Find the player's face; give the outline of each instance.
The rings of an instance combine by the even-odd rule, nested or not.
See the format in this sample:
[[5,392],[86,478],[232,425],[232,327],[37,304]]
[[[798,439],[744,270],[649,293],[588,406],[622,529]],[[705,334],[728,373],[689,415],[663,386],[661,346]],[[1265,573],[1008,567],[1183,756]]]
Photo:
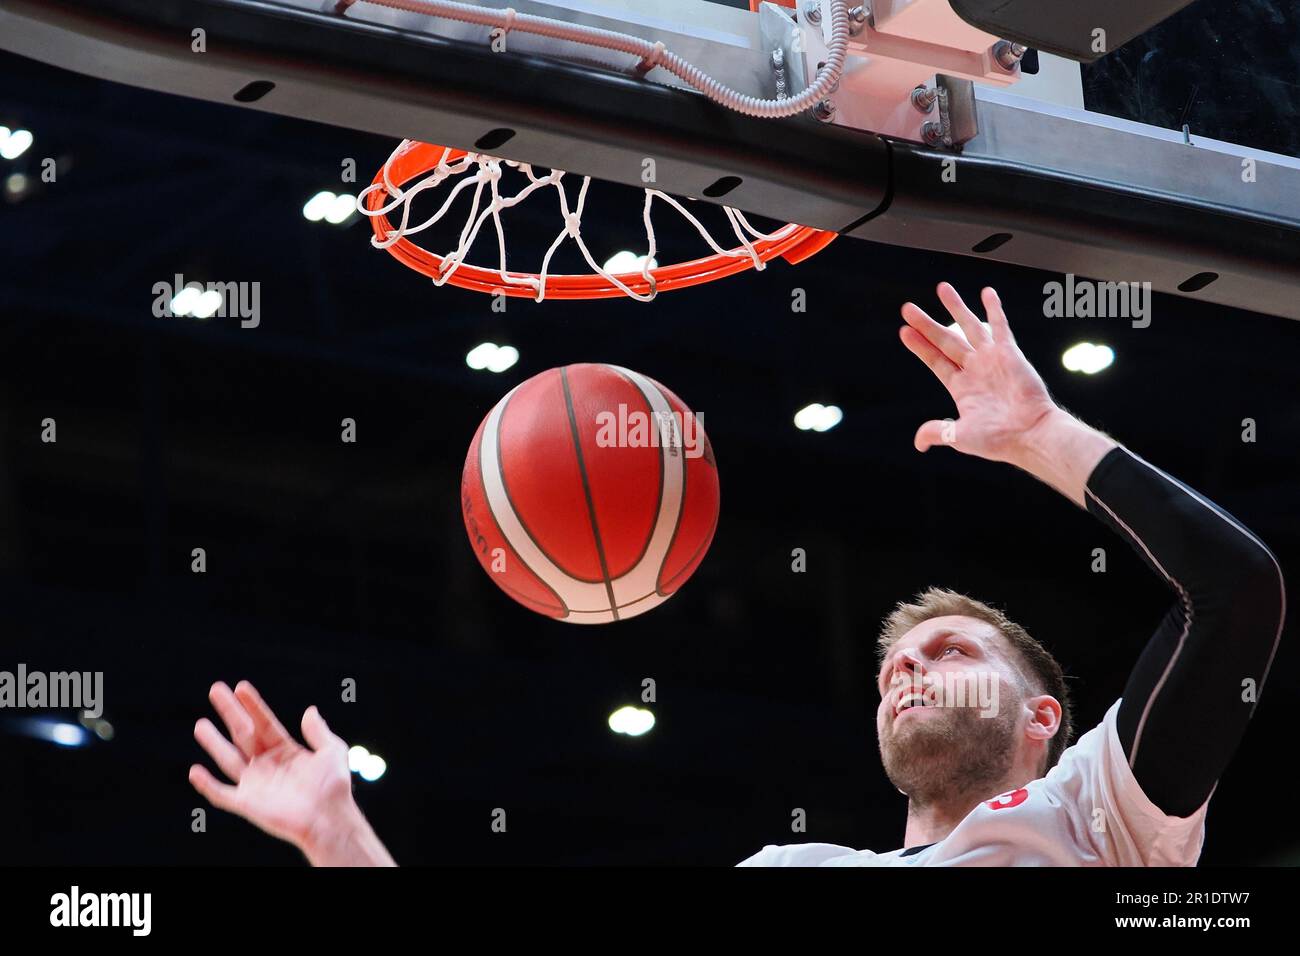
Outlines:
[[884,768],[895,786],[916,800],[935,799],[953,791],[999,784],[1013,764],[1017,745],[1017,714],[1021,697],[1019,674],[1010,660],[1004,640],[992,624],[962,616],[946,616],[923,621],[897,641],[890,650],[877,678],[881,697],[876,721]]

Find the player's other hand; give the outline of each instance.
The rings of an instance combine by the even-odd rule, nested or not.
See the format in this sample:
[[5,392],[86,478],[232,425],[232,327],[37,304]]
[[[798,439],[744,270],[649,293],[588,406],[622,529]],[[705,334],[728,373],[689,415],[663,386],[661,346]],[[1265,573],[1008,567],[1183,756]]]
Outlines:
[[213,684],[208,697],[226,727],[229,739],[206,717],[195,723],[194,737],[231,783],[220,782],[202,765],[191,766],[188,780],[213,806],[240,815],[271,835],[290,842],[312,858],[319,847],[338,838],[360,815],[353,800],[346,742],[331,732],[315,706],[304,712],[300,729],[308,746],[302,746],[287,732],[251,683],[242,680],[233,691],[223,682]]
[[1045,421],[1056,408],[1041,378],[1017,346],[996,291],[986,286],[980,295],[988,322],[981,321],[967,306],[952,285],[946,282],[938,285],[939,298],[957,325],[957,329],[938,323],[912,301],[904,304],[900,312],[906,324],[899,330],[903,344],[935,373],[956,404],[958,415],[955,421],[930,420],[921,425],[914,438],[915,447],[923,452],[933,445],[948,445],[962,452],[995,461],[1016,462],[1034,427]]

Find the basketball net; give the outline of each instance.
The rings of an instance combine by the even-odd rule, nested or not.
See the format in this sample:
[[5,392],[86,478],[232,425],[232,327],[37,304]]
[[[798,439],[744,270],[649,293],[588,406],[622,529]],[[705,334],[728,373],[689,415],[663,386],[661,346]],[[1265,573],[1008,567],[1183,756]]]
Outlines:
[[[824,248],[836,234],[789,223],[769,234],[754,228],[737,208],[721,206],[739,245],[725,250],[702,224],[680,201],[659,190],[646,187],[642,216],[648,245],[640,272],[612,274],[593,257],[580,229],[591,176],[582,176],[572,205],[565,181],[566,172],[555,168],[540,176],[530,164],[497,158],[486,154],[406,140],[395,149],[368,187],[357,198],[357,210],[372,219],[372,246],[384,249],[408,266],[432,278],[436,286],[450,284],[480,292],[544,300],[627,296],[644,303],[653,300],[659,292],[715,280],[751,268],[762,271],[769,260],[779,255],[794,264]],[[548,247],[536,274],[508,270],[502,211],[514,207],[534,193],[554,188],[558,198],[563,226]],[[657,266],[658,245],[651,215],[654,200],[660,200],[684,216],[713,251],[713,255],[669,266]],[[408,239],[443,220],[460,194],[472,189],[471,207],[455,247],[439,256]],[[593,272],[588,275],[555,275],[550,272],[552,258],[565,241],[572,240]],[[477,266],[465,261],[470,249],[490,218],[496,238],[499,262],[494,269]],[[421,194],[435,189],[456,178],[440,207],[425,220],[412,225],[412,202]],[[513,195],[503,194],[500,183],[504,167],[519,171],[528,181]],[[388,215],[400,210],[396,224]]]

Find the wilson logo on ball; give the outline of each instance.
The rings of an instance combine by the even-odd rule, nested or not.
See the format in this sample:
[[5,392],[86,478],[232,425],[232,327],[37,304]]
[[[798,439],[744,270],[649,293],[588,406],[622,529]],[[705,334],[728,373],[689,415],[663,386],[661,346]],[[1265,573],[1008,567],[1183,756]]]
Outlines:
[[469,450],[462,479],[462,509],[471,545],[490,578],[516,601],[539,613],[575,623],[605,623],[641,614],[668,599],[695,571],[711,543],[719,515],[719,482],[713,454],[700,421],[671,391],[644,375],[614,365],[581,364],[548,370],[523,382],[498,402],[480,425]]

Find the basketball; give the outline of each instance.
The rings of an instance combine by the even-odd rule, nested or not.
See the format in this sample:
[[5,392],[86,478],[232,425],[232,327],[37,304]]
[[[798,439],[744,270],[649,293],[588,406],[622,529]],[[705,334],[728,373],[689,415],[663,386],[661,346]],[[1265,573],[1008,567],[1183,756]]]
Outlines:
[[462,478],[461,501],[466,530],[475,553],[490,578],[515,601],[540,614],[572,623],[605,623],[634,617],[666,601],[695,572],[710,546],[719,517],[720,489],[715,459],[700,420],[675,394],[648,376],[610,364],[576,364],[547,370],[519,384],[495,405],[480,424],[468,452]]

